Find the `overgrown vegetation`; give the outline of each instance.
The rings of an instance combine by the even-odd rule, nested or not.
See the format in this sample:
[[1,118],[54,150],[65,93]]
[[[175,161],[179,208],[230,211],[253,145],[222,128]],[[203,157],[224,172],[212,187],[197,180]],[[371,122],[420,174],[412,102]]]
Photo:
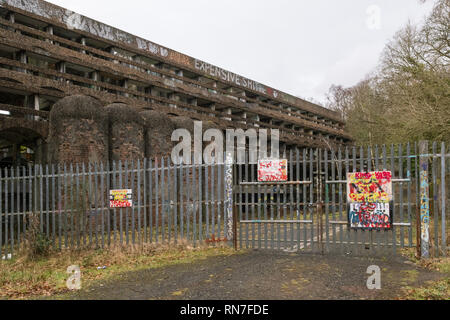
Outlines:
[[420,26],[409,23],[395,35],[391,42],[387,44],[382,55],[380,63],[376,70],[364,80],[352,87],[346,88],[339,85],[333,85],[328,93],[329,108],[342,112],[343,116],[347,122],[347,130],[354,138],[359,145],[368,145],[416,141],[422,139],[440,141],[450,141],[450,75],[449,71],[450,53],[450,0],[438,0],[431,13]]
[[47,256],[49,254],[51,247],[51,241],[45,234],[40,231],[40,218],[36,213],[32,213],[29,217],[29,225],[28,230],[26,234],[26,238],[25,245],[22,251],[24,256],[25,256],[30,260],[34,260],[38,258]]
[[446,258],[434,259],[426,259],[415,262],[420,266],[431,270],[435,270],[443,273],[447,276],[443,279],[438,281],[433,281],[427,282],[424,286],[418,287],[412,287],[408,286],[404,288],[403,297],[402,295],[401,299],[413,300],[450,300],[450,258]]
[[148,245],[137,248],[115,248],[107,250],[86,250],[54,252],[46,256],[36,256],[32,260],[26,253],[12,260],[0,261],[0,299],[24,299],[41,298],[70,292],[65,283],[70,275],[66,273],[67,268],[72,265],[80,266],[81,272],[82,289],[87,288],[92,285],[95,281],[112,279],[126,272],[159,267],[183,263],[190,263],[213,256],[236,254],[234,250],[228,246],[218,247],[202,247],[194,248],[190,246],[181,244],[176,247],[154,246]]

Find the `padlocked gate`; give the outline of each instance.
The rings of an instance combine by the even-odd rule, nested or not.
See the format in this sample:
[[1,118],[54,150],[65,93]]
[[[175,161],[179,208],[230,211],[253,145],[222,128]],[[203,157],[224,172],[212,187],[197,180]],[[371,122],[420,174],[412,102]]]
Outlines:
[[[234,165],[234,187],[235,244],[237,248],[269,249],[282,250],[288,252],[331,252],[360,255],[395,254],[400,250],[406,248],[417,248],[418,254],[437,256],[447,254],[448,233],[446,212],[446,172],[448,173],[449,156],[443,143],[439,148],[434,142],[430,154],[425,144],[419,153],[419,144],[396,145],[370,148],[352,147],[337,151],[317,149],[291,150],[281,157],[288,160],[288,180],[284,182],[257,182],[257,162],[248,162]],[[352,228],[349,216],[350,204],[347,199],[347,172],[372,172],[374,171],[388,171],[392,173],[392,196],[390,213],[392,217],[390,228]]]

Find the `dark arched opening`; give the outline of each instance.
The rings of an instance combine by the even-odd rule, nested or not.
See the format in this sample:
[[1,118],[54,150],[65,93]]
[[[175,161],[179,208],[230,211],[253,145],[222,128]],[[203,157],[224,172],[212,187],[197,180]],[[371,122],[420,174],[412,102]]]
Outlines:
[[6,117],[2,119],[0,117],[0,169],[15,167],[29,166],[29,164],[42,163],[46,162],[45,155],[45,132],[37,128],[30,127],[30,124],[22,118],[22,126],[18,126],[17,119],[13,119]]

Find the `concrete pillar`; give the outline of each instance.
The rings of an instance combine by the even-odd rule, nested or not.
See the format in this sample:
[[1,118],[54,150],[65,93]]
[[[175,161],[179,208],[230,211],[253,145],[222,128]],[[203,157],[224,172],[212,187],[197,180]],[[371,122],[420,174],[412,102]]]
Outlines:
[[[91,74],[91,79],[94,81],[99,81],[99,75],[98,71],[93,71]],[[100,88],[94,85],[93,87],[92,85],[92,89],[96,90],[100,90],[98,89]]]
[[[238,98],[234,96],[230,95],[228,95],[226,96],[232,99],[237,100],[238,100]],[[227,91],[230,93],[234,93],[234,92],[233,88],[229,88]]]
[[[211,110],[215,111],[216,109],[216,105],[214,104],[213,103],[210,107]],[[213,113],[210,113],[209,115],[214,117],[215,116],[217,115]]]
[[58,71],[61,73],[65,73],[66,71],[66,63],[64,61],[60,61],[62,62],[58,63]]
[[[15,23],[15,13],[13,12],[9,12],[7,15],[7,21],[8,19],[10,23]],[[17,30],[13,28],[7,28],[11,31],[15,31],[15,32],[20,34],[21,33],[20,30]]]
[[[147,70],[147,73],[154,76],[157,76],[156,72],[155,72],[152,70]],[[154,68],[155,68],[155,65],[154,64],[150,64],[151,67]]]
[[[258,121],[260,121],[260,119],[259,115],[255,115],[253,118],[253,120]],[[254,124],[255,127],[260,127],[260,125],[258,124]]]
[[7,15],[7,19],[8,19],[10,23],[15,23],[15,13],[13,12],[9,12]]
[[[62,73],[66,73],[66,63],[63,61],[62,61],[57,64],[57,68],[58,72]],[[62,81],[64,81],[64,78],[60,77],[58,77],[57,80]]]
[[243,98],[240,98],[240,101],[244,103],[246,103],[247,102],[245,98],[246,96],[246,94],[244,90],[242,93]]
[[[144,88],[144,93],[147,95],[151,95],[152,86],[149,86]],[[145,97],[144,96],[144,101],[148,102],[152,102],[152,99]]]
[[[172,93],[168,95],[168,97],[169,99],[174,101],[179,102],[180,98],[176,93]],[[177,108],[177,105],[175,104],[169,104],[170,107]]]
[[[225,110],[224,108],[224,113],[228,115],[232,115],[232,109],[230,108],[226,108]],[[230,121],[233,119],[229,117],[222,117],[222,119]]]
[[[37,95],[34,95],[34,110],[39,111],[40,109],[40,104],[39,95],[35,94]],[[40,117],[35,115],[34,120],[40,120]]]
[[[20,51],[18,55],[18,59],[21,63],[26,64],[27,64],[27,56],[26,51]],[[27,70],[20,68],[18,68],[17,71],[25,73],[27,73]]]
[[243,112],[241,116],[243,120],[244,121],[240,121],[240,123],[246,124],[247,123],[246,118],[247,120],[247,112]]
[[216,94],[217,92],[217,90],[215,90],[217,87],[217,81],[215,81],[214,80],[213,85],[214,90],[211,90],[212,92]]
[[[45,30],[45,31],[51,35],[55,34],[54,33],[53,26],[50,25],[46,27]],[[46,40],[46,41],[52,44],[54,43],[53,40],[47,39]]]
[[[86,40],[83,36],[80,40],[80,43],[85,46],[86,44]],[[86,54],[86,51],[85,50],[81,50],[82,53],[85,54]]]
[[[123,82],[123,88],[128,89],[128,79],[124,79]],[[126,97],[129,97],[129,94],[126,92],[122,94]]]
[[[183,70],[180,70],[176,72],[177,75],[181,77],[185,76],[184,75],[184,74]],[[178,79],[175,80],[179,83],[183,83],[183,81]]]
[[[152,96],[159,97],[159,92],[155,87],[151,86],[150,91],[150,93]],[[152,99],[151,102],[153,103],[158,102],[160,102]]]
[[[113,55],[117,55],[117,52],[114,47],[110,47],[112,48],[109,48],[109,53]],[[119,64],[119,61],[114,59],[110,59],[116,64]]]

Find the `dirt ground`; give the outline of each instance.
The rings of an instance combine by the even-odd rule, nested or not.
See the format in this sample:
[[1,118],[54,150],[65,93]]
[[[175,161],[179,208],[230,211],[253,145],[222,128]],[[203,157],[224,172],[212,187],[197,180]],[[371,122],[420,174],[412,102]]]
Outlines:
[[[207,299],[218,300],[239,300],[243,299],[254,300],[268,300],[349,299],[353,300],[366,299],[394,299],[402,295],[401,289],[407,286],[421,286],[427,281],[442,279],[445,275],[441,273],[420,268],[400,256],[385,258],[371,258],[325,254],[289,253],[278,251],[251,250],[244,253],[226,257],[215,257],[194,263],[128,273],[114,280],[98,283],[91,287],[57,298],[62,299],[155,300],[162,299],[167,300],[176,299],[203,300]],[[366,283],[369,276],[366,272],[369,265],[378,265],[381,270],[381,290],[368,290]]]

